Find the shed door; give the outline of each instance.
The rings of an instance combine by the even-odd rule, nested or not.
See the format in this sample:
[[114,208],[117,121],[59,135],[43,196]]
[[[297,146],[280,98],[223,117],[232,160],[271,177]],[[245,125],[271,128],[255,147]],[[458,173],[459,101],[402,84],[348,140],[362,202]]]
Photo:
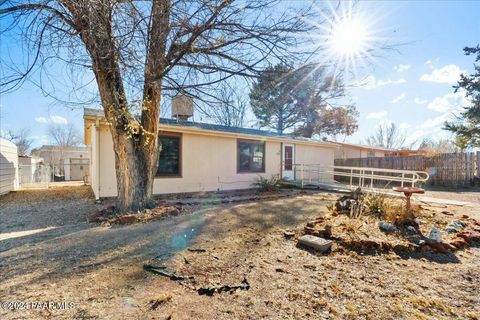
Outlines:
[[294,145],[292,144],[283,144],[283,153],[282,174],[282,178],[288,180],[294,180]]

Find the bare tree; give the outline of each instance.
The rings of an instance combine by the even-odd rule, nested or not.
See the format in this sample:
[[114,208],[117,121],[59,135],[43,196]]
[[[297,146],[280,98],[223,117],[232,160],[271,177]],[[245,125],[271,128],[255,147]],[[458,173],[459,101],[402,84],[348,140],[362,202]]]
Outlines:
[[28,154],[30,150],[33,140],[31,137],[30,131],[27,127],[16,132],[9,130],[2,135],[2,137],[12,142],[17,146],[18,150],[18,154],[23,156]]
[[389,149],[400,149],[404,147],[406,139],[406,134],[400,130],[398,128],[394,123],[386,124],[378,126],[377,130],[374,135],[367,137],[366,144],[373,146],[381,147]]
[[423,139],[418,148],[418,150],[422,150],[432,154],[451,153],[460,152],[458,151],[464,152],[465,146],[461,144],[461,140],[455,139],[456,140],[447,139],[443,139],[435,140],[428,138]]
[[248,106],[248,100],[238,92],[238,88],[233,88],[229,83],[223,83],[218,90],[218,95],[219,101],[217,102],[203,104],[202,106],[197,107],[198,110],[209,118],[215,123],[229,127],[243,127],[245,123],[245,119]]
[[61,148],[65,148],[78,146],[82,143],[82,139],[80,135],[76,129],[73,124],[70,123],[66,125],[50,125],[48,129],[48,135],[53,145]]
[[35,53],[27,61],[27,66],[24,70],[8,69],[1,80],[2,91],[13,89],[21,85],[31,72],[59,59],[84,72],[85,68],[93,72],[106,118],[110,124],[114,148],[119,207],[123,209],[141,209],[151,204],[153,181],[158,164],[159,146],[158,131],[160,108],[162,96],[180,93],[203,99],[216,99],[208,90],[211,86],[234,77],[254,77],[270,58],[280,62],[287,58],[303,59],[302,53],[290,54],[304,38],[298,36],[298,32],[309,32],[314,24],[308,24],[318,13],[304,7],[289,11],[286,5],[276,0],[246,0],[242,1],[222,0],[156,0],[150,1],[114,0],[25,0],[21,1],[3,1],[0,8],[0,17],[8,22],[1,32],[11,34],[20,29],[27,48]]

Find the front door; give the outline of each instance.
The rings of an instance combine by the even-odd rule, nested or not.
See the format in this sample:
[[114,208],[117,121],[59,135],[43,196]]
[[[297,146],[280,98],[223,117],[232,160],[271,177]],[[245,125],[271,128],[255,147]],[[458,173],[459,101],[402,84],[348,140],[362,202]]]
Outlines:
[[286,180],[294,180],[294,145],[292,144],[283,144],[283,153],[282,174],[282,178]]

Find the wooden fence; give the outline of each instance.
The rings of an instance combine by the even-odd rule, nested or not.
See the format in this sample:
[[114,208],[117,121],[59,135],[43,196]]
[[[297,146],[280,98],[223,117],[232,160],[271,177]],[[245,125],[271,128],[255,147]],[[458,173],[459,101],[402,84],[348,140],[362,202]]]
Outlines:
[[449,153],[432,156],[419,155],[406,157],[381,157],[361,158],[339,159],[335,159],[335,166],[342,166],[365,167],[388,169],[413,170],[426,171],[431,175],[427,185],[450,186],[469,186],[474,185],[480,174],[480,153],[469,152],[467,153]]

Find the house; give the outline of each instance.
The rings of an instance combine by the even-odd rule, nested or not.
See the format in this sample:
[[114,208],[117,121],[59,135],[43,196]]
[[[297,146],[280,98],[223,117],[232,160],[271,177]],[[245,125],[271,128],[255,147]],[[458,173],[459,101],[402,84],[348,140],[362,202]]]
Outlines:
[[2,138],[0,138],[0,195],[7,193],[11,191],[18,190],[19,186],[18,165],[18,150],[16,145],[12,142]]
[[[288,179],[294,179],[296,164],[311,164],[333,166],[335,151],[337,147],[335,143],[303,138],[295,138],[262,130],[232,127],[187,121],[176,114],[178,120],[161,118],[158,132],[162,146],[157,174],[153,189],[154,194],[159,194],[230,190],[252,188],[252,184],[259,176],[268,177],[275,175]],[[107,123],[102,110],[94,109],[84,109],[85,144],[89,145],[91,156],[91,185],[96,198],[113,197],[117,195],[114,153],[109,124]]]
[[78,181],[87,180],[90,173],[89,167],[90,165],[90,156],[88,147],[68,146],[68,147],[49,145],[43,145],[42,147],[32,150],[32,156],[43,159],[45,164],[49,166],[57,179],[68,181]]
[[339,146],[335,153],[335,159],[363,158],[372,157],[384,157],[397,150],[395,150],[379,147],[360,145],[344,143],[337,143]]

